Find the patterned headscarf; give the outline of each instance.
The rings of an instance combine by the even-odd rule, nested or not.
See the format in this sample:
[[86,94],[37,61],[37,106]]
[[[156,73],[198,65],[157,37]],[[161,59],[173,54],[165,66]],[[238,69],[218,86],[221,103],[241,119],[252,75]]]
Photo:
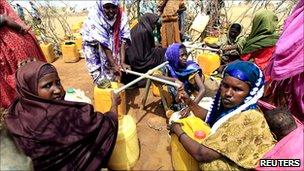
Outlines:
[[224,72],[224,76],[230,76],[238,79],[250,85],[250,90],[248,94],[240,105],[229,109],[225,109],[220,111],[221,105],[220,88],[217,92],[212,106],[212,110],[207,114],[206,121],[208,123],[212,126],[212,133],[223,123],[223,121],[234,115],[247,110],[252,109],[257,109],[257,101],[262,97],[264,90],[264,77],[262,71],[254,64],[250,62],[242,61],[238,60],[232,63],[231,63],[226,67]]
[[[120,44],[121,38],[130,39],[130,34],[129,29],[121,29],[123,28],[128,24],[126,20],[123,19],[128,17],[123,13],[121,8],[118,9],[118,13],[112,21],[108,20],[104,12],[103,5],[110,3],[117,6],[119,5],[119,1],[117,0],[97,0],[96,5],[89,14],[86,22],[82,31],[82,36],[83,40],[90,43],[94,43],[99,42],[99,43],[113,51],[114,56],[117,56],[119,51]],[[111,47],[112,43],[109,42],[110,38],[109,35],[111,34],[115,35],[114,36],[114,48]],[[114,25],[113,23],[114,20]]]

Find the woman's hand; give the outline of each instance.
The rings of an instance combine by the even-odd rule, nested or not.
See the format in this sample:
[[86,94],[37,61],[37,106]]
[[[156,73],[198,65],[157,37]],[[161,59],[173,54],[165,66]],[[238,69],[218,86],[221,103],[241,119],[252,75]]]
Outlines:
[[112,66],[112,69],[114,73],[114,75],[121,77],[122,73],[121,72],[121,67],[118,65],[114,63]]
[[184,89],[179,89],[178,92],[178,98],[184,103],[188,105],[189,105],[191,100],[192,100],[189,96],[185,91]]
[[111,96],[112,106],[117,106],[121,103],[121,99],[119,95],[120,94],[117,94],[112,91]]
[[23,26],[20,26],[21,28],[19,32],[22,34],[26,34],[31,28],[30,26],[24,25],[26,26],[21,27]]
[[180,86],[176,88],[178,88],[178,90],[180,90],[184,89],[184,85],[180,80],[176,79],[175,82],[176,83]]
[[190,112],[190,108],[188,107],[184,108],[180,111],[180,114],[181,118],[184,118],[189,116]]
[[126,73],[126,70],[131,70],[131,66],[127,64],[123,63],[122,62],[121,67]]
[[169,123],[167,127],[169,131],[169,134],[174,133],[177,135],[178,135],[182,132],[183,132],[182,128],[181,127],[181,123],[175,122],[174,122],[170,124]]

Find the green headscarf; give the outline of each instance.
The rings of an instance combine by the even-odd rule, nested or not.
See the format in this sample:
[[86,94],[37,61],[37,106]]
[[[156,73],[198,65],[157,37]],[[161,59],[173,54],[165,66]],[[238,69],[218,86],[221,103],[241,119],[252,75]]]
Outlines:
[[246,54],[252,52],[253,52],[264,47],[272,46],[275,45],[276,41],[278,40],[279,36],[275,33],[278,22],[278,19],[274,12],[268,10],[262,9],[256,13],[253,20],[252,29],[250,35],[247,37],[246,42],[243,48],[242,53],[242,54]]

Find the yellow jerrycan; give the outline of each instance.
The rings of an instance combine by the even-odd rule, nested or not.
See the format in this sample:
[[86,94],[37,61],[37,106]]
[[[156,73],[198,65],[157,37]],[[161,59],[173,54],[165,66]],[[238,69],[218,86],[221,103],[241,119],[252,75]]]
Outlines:
[[54,48],[53,50],[53,45],[49,43],[44,43],[40,44],[41,49],[48,63],[52,63],[55,59]]
[[133,118],[129,115],[121,115],[123,116],[119,116],[119,118],[118,123],[119,121],[118,135],[115,146],[108,163],[108,167],[112,170],[129,170],[135,165],[138,160],[139,156],[139,143],[137,135],[136,126],[136,124]]
[[78,50],[77,49],[75,42],[71,41],[66,41],[68,42],[64,42],[61,46],[62,54],[64,62],[68,63],[75,62],[79,61],[80,55]]
[[216,69],[220,67],[220,61],[221,63],[220,56],[217,54],[212,52],[206,51],[205,51],[201,53],[197,56],[197,61],[200,67],[201,67],[204,74],[211,75]]
[[[171,138],[171,151],[172,153],[171,157],[174,170],[200,170],[199,167],[199,163],[184,149],[183,145],[179,142],[178,138],[174,133]],[[183,123],[182,127],[183,131],[190,137],[196,141],[200,143],[201,143],[204,138],[209,135],[211,130],[209,126],[203,121],[201,119],[194,116],[189,116],[189,117],[181,119],[176,122]]]
[[[111,91],[118,88],[122,86],[122,84],[117,82],[111,82],[111,86],[109,88],[105,88],[103,89],[96,86],[94,88],[94,106],[95,110],[104,113],[108,111],[109,111],[112,105],[111,96]],[[118,115],[122,116],[127,114],[126,111],[126,98],[125,91],[123,91],[120,93],[121,103],[118,107]]]
[[82,35],[79,33],[74,33],[73,36],[75,39],[75,43],[78,51],[82,50]]
[[71,28],[71,31],[74,33],[76,33],[80,31],[83,25],[83,24],[82,20],[81,22],[74,23]]

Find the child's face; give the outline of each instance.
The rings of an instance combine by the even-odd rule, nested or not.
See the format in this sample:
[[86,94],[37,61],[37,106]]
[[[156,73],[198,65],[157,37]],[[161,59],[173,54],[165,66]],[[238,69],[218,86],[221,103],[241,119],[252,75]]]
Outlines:
[[188,56],[186,49],[187,48],[181,48],[180,51],[179,61],[179,65],[182,67],[185,67],[186,65],[187,60]]
[[44,75],[40,80],[39,78],[38,87],[38,96],[44,99],[55,100],[63,100],[65,95],[65,92],[62,86],[59,78],[57,73],[51,73]]

